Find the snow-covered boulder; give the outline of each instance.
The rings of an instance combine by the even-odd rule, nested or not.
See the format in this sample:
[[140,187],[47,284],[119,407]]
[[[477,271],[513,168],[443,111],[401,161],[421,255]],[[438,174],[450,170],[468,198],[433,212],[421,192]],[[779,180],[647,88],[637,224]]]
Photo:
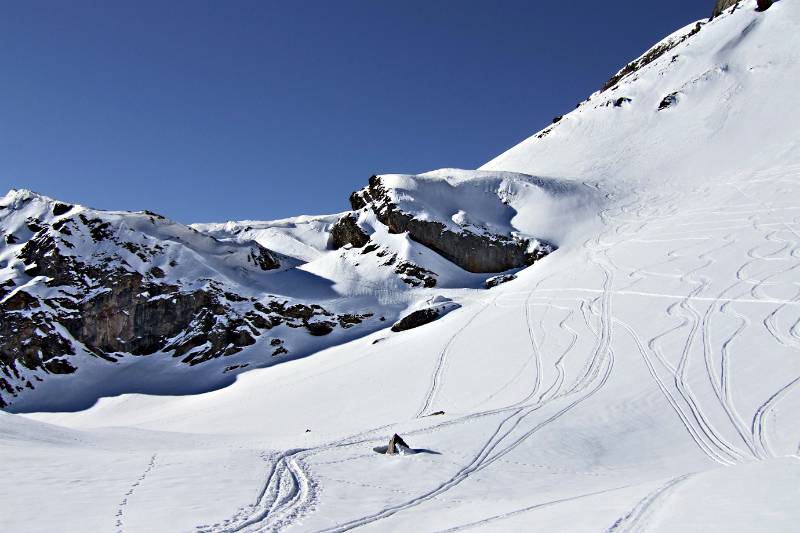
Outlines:
[[396,332],[402,332],[422,326],[437,320],[446,314],[460,307],[460,305],[445,297],[438,296],[431,299],[425,303],[419,308],[406,315],[391,327],[391,331]]

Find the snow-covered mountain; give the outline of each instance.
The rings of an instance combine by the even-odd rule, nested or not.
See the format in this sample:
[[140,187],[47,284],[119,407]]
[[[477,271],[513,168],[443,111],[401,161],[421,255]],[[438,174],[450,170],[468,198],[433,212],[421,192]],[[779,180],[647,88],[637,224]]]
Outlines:
[[[328,216],[181,226],[147,214],[115,214],[65,206],[29,193],[13,192],[2,201],[2,231],[14,236],[2,250],[3,320],[37,321],[27,338],[50,338],[52,329],[81,356],[54,356],[78,368],[70,375],[55,375],[41,355],[33,391],[11,373],[11,410],[26,414],[0,414],[2,521],[10,531],[467,531],[796,531],[800,513],[800,207],[800,108],[795,91],[800,79],[800,3],[783,0],[765,10],[751,0],[726,4],[713,20],[690,23],[623,68],[572,112],[476,171],[443,170],[416,176],[378,175],[351,197],[353,211]],[[271,346],[272,330],[251,332],[255,345],[190,366],[173,357],[171,336],[147,356],[106,349],[85,339],[50,300],[59,297],[79,306],[101,296],[123,276],[133,276],[176,299],[197,289],[225,304],[228,323],[274,301],[305,306],[335,325],[319,338],[299,319],[286,343],[298,351],[275,365],[255,363],[259,346]],[[66,295],[58,296],[53,274],[39,269],[62,256],[111,273],[70,280]],[[410,446],[404,455],[378,454],[396,432]],[[421,325],[412,329],[389,326],[416,310]],[[90,389],[97,403],[73,408],[77,391]],[[170,390],[182,375],[199,382],[193,390]],[[225,366],[242,363],[234,382],[221,382]],[[32,261],[23,248],[56,241]],[[364,318],[350,329],[338,323],[345,313]],[[144,259],[124,243],[141,245]],[[152,378],[160,388],[141,388]]]
[[319,303],[331,301],[319,289],[310,303],[297,286],[318,283],[316,276],[298,270],[299,260],[270,251],[252,240],[221,240],[151,213],[106,212],[62,203],[26,190],[14,190],[0,200],[0,267],[0,406],[27,410],[47,408],[59,410],[90,406],[100,396],[136,391],[153,393],[200,392],[231,383],[235,374],[250,367],[265,366],[352,338],[357,330],[371,331],[379,326],[379,317],[365,310],[366,301],[331,302],[331,312]]
[[[19,411],[78,409],[88,407],[100,397],[135,392],[155,394],[200,393],[230,384],[238,373],[300,357],[391,325],[403,310],[433,306],[431,288],[482,287],[491,275],[502,271],[506,277],[551,253],[556,245],[535,238],[542,234],[555,243],[573,230],[577,215],[588,216],[595,190],[583,185],[519,174],[448,170],[417,176],[375,176],[365,190],[353,193],[353,211],[342,214],[267,222],[234,222],[186,227],[153,213],[106,212],[62,203],[27,190],[12,191],[0,201],[0,258],[3,268],[0,272],[0,406]],[[534,202],[540,207],[534,219],[524,213],[524,205]]]

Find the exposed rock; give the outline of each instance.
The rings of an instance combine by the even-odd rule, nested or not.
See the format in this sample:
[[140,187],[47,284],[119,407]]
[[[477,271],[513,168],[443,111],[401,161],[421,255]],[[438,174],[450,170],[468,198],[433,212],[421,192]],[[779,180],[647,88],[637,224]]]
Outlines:
[[[5,407],[26,388],[31,389],[48,374],[75,373],[78,353],[87,353],[115,363],[121,354],[144,356],[164,352],[191,366],[234,354],[256,343],[259,336],[277,327],[305,328],[310,335],[327,335],[336,328],[354,328],[371,314],[347,313],[337,316],[316,304],[308,305],[267,295],[262,301],[240,294],[237,285],[224,275],[214,279],[198,279],[185,273],[196,271],[191,254],[184,254],[180,246],[198,246],[201,253],[208,248],[232,266],[251,274],[280,267],[277,255],[256,243],[222,243],[153,214],[112,214],[86,209],[76,212],[75,207],[33,195],[37,202],[18,201],[0,211],[0,217],[32,205],[36,216],[25,218],[25,225],[34,234],[13,254],[20,265],[10,279],[0,279],[0,406]],[[280,339],[273,339],[269,348],[273,356],[289,353]],[[139,233],[144,215],[153,226],[152,233]],[[240,362],[226,367],[226,372],[241,371],[247,364]],[[17,275],[27,283],[25,290],[15,289]],[[172,256],[185,257],[179,270],[173,270],[178,264]],[[165,228],[165,239],[159,239],[160,225]],[[17,242],[6,233],[6,243]]]
[[757,0],[757,9],[760,11],[765,11],[771,7],[773,3],[773,0]]
[[11,291],[9,290],[16,286],[14,281],[9,279],[4,282],[0,283],[0,301]]
[[272,357],[276,357],[289,352],[288,351],[285,347],[281,346],[280,346],[272,352]]
[[369,207],[375,214],[379,221],[388,227],[390,232],[397,234],[407,232],[410,238],[428,247],[465,270],[475,273],[499,272],[530,265],[553,250],[549,244],[530,250],[530,242],[502,235],[486,234],[481,235],[465,231],[458,233],[449,229],[440,222],[417,219],[401,210],[391,202],[379,177],[372,176],[366,188],[351,195],[351,205],[354,210]]
[[21,290],[19,290],[3,302],[0,306],[4,311],[18,311],[31,309],[39,307],[39,301],[26,292]]
[[397,434],[394,434],[390,440],[387,448],[385,453],[388,455],[404,454],[410,450],[410,448],[406,442]]
[[506,274],[492,277],[487,279],[484,283],[485,288],[488,289],[495,287],[501,284],[506,283],[513,280],[517,277],[515,274]]
[[726,10],[739,4],[741,0],[716,0],[715,6],[711,16],[712,19],[720,15]]
[[439,309],[433,308],[427,308],[425,309],[417,310],[404,317],[391,327],[391,331],[396,332],[405,331],[416,328],[434,321],[441,317],[442,313]]
[[400,261],[395,267],[395,272],[400,276],[402,281],[413,286],[423,286],[426,288],[432,288],[436,286],[437,282],[437,274],[433,272],[408,261]]
[[624,78],[648,65],[701,31],[704,23],[699,21],[692,30],[684,35],[661,43],[652,48],[639,58],[629,63],[607,81],[601,88],[601,92],[608,90],[615,86]]
[[[75,372],[76,368],[72,366],[69,362],[63,359],[53,359],[44,363],[44,367],[49,373],[54,374],[70,374]],[[33,388],[32,386],[29,388]]]
[[357,314],[342,314],[337,317],[339,324],[343,329],[348,329],[357,325],[363,322],[364,320],[373,316],[371,313],[361,315]]
[[364,247],[361,253],[363,255],[371,253],[379,249],[379,245],[375,243],[371,243]]
[[355,218],[352,214],[347,214],[338,220],[331,228],[328,246],[332,249],[338,249],[348,244],[352,245],[355,248],[363,248],[369,241],[369,237],[358,225]]
[[253,243],[254,249],[251,253],[250,258],[253,262],[255,264],[265,271],[280,268],[280,263],[277,257],[270,251],[257,243]]
[[322,321],[320,322],[314,322],[306,323],[305,326],[311,335],[316,336],[322,336],[330,334],[333,330],[335,324],[331,322]]
[[617,98],[613,98],[606,101],[602,106],[604,107],[608,107],[621,108],[628,104],[632,102],[632,99],[627,97],[619,97]]
[[677,93],[671,93],[663,98],[658,107],[658,111],[664,110],[672,106],[678,102]]
[[68,204],[58,203],[58,202],[53,205],[52,212],[54,216],[60,216],[65,214],[72,210],[74,206]]

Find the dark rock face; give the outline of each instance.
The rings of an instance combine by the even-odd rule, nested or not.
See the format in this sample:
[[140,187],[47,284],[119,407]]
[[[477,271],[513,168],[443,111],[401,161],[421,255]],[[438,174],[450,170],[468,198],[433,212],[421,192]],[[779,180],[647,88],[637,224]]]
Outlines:
[[390,328],[392,332],[401,332],[416,328],[432,322],[440,318],[441,312],[436,309],[424,309],[415,311],[404,317]]
[[[41,320],[29,319],[29,327],[56,322],[62,325],[74,339],[95,355],[114,360],[109,354],[120,353],[147,355],[163,350],[175,350],[175,356],[181,356],[195,348],[204,346],[204,350],[196,350],[185,362],[193,363],[195,359],[206,360],[216,355],[228,355],[254,343],[253,334],[258,334],[226,302],[225,293],[212,283],[207,290],[183,291],[176,285],[150,281],[140,274],[123,268],[101,268],[62,254],[51,236],[44,234],[34,238],[25,245],[20,256],[29,267],[25,271],[30,275],[45,276],[49,287],[69,287],[72,293],[91,295],[94,287],[104,287],[93,296],[56,298],[45,302],[50,316],[42,315]],[[65,355],[65,350],[43,346],[41,352],[45,358]],[[0,338],[0,349],[5,353],[9,344],[19,340],[19,332],[15,335]],[[197,335],[180,338],[180,334],[193,329]],[[167,346],[167,341],[175,336],[180,339]]]
[[715,6],[711,17],[712,19],[718,16],[728,9],[739,4],[741,0],[716,0]]
[[305,324],[306,328],[312,336],[322,336],[330,334],[333,330],[335,324],[330,322],[322,321],[320,322],[310,322]]
[[[70,374],[79,369],[78,354],[87,354],[113,363],[128,354],[141,357],[164,352],[191,366],[235,354],[256,343],[258,338],[277,327],[302,328],[310,335],[326,335],[338,328],[353,328],[369,318],[371,314],[334,314],[317,305],[306,305],[269,295],[261,300],[237,293],[237,286],[223,277],[212,279],[176,278],[176,261],[164,261],[166,241],[119,231],[113,219],[85,210],[69,217],[75,207],[52,202],[45,220],[30,218],[26,222],[27,229],[34,232],[15,253],[17,276],[0,282],[0,407],[8,407],[16,396],[50,374]],[[249,262],[251,274],[280,267],[278,258],[267,249],[254,243],[231,248],[244,268]],[[289,353],[282,340],[273,338],[264,355],[268,357]],[[17,277],[29,284],[24,291],[17,288]],[[228,371],[246,367],[247,363],[227,366]],[[50,213],[63,218],[48,224]],[[160,257],[159,267],[152,264]]]
[[408,445],[398,434],[394,434],[390,440],[387,449],[385,453],[388,455],[395,455],[400,452],[403,447],[407,450],[411,448]]
[[355,248],[363,248],[369,241],[369,236],[363,232],[357,223],[355,218],[351,213],[344,216],[335,223],[331,229],[328,246],[333,249],[338,249],[348,244],[352,245]]
[[672,93],[672,94],[665,96],[660,103],[658,109],[660,111],[664,110],[677,104],[678,100],[677,93]]
[[59,216],[67,213],[72,210],[73,206],[68,204],[56,203],[52,207],[52,212],[54,216]]
[[371,176],[368,187],[351,195],[351,205],[354,210],[369,208],[374,212],[379,221],[388,227],[391,233],[408,233],[410,238],[428,247],[468,272],[479,273],[499,272],[523,266],[529,266],[549,253],[549,249],[539,249],[529,252],[529,242],[500,235],[480,235],[464,231],[459,233],[450,230],[441,222],[419,220],[401,210],[389,200],[386,190],[378,176]]
[[280,263],[273,253],[259,244],[254,242],[254,249],[251,253],[248,259],[265,271],[280,268]]
[[773,3],[773,0],[757,0],[757,9],[760,11],[765,11],[771,7]]

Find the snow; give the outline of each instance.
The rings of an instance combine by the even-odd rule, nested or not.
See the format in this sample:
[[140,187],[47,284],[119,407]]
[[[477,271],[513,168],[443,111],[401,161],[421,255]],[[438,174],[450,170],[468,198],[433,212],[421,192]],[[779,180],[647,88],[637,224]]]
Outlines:
[[[411,308],[427,297],[444,296],[462,306],[429,325],[396,335],[384,329],[282,364],[240,374],[232,385],[206,393],[165,396],[130,394],[104,398],[84,411],[0,416],[2,522],[8,531],[343,531],[356,528],[377,531],[795,531],[800,517],[800,277],[800,138],[796,88],[800,83],[800,4],[785,0],[760,14],[750,0],[732,14],[722,15],[672,51],[569,113],[544,137],[533,136],[485,165],[478,174],[493,184],[492,195],[515,173],[598,192],[571,207],[544,206],[551,213],[563,208],[557,251],[491,291],[475,290],[472,278],[450,269],[450,286],[411,293],[398,291],[368,263],[350,283],[343,279],[357,250],[326,251],[321,236],[336,216],[251,225],[263,245],[307,263],[302,268],[335,280],[337,297],[371,293],[364,279],[392,292],[396,310]],[[425,201],[442,209],[436,216],[479,224],[497,222],[542,238],[541,188],[500,218],[471,206]],[[476,173],[435,173],[444,180],[398,177],[409,190],[473,186]],[[386,458],[372,451],[395,432],[424,453]],[[676,91],[677,104],[658,112],[660,100]],[[609,98],[631,98],[625,107],[603,106]],[[379,234],[397,250],[405,236]]]
[[[539,177],[520,173],[473,171],[454,169],[443,169],[414,176],[408,175],[380,175],[382,185],[388,188],[388,197],[402,211],[420,220],[443,222],[448,229],[457,233],[464,231],[479,234],[515,235],[521,238],[540,239],[557,244],[565,240],[570,233],[578,230],[581,222],[596,212],[597,202],[596,190],[584,184],[566,180]],[[536,209],[530,209],[530,205],[537,205]]]

